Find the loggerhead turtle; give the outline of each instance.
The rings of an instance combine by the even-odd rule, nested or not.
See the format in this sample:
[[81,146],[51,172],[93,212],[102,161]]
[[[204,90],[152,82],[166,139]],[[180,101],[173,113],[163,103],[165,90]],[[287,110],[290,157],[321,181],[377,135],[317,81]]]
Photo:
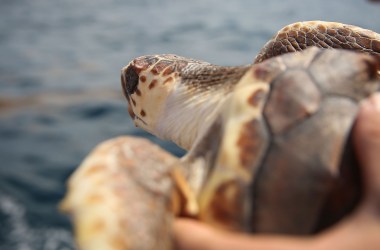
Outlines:
[[[86,159],[70,180],[68,193],[61,207],[73,215],[78,244],[81,249],[167,249],[171,247],[170,222],[174,214],[192,217],[229,230],[259,233],[311,234],[319,231],[337,221],[352,210],[360,197],[360,177],[349,139],[349,133],[360,101],[379,89],[379,74],[380,36],[374,32],[345,24],[316,21],[292,24],[282,29],[264,47],[257,56],[253,65],[234,67],[223,67],[174,55],[155,55],[136,58],[123,69],[121,78],[124,93],[129,103],[128,110],[136,125],[163,139],[169,139],[190,152],[180,160],[143,139],[123,137],[102,143]],[[312,48],[301,52],[279,55],[308,48],[306,47],[341,48],[366,52],[360,53]]]

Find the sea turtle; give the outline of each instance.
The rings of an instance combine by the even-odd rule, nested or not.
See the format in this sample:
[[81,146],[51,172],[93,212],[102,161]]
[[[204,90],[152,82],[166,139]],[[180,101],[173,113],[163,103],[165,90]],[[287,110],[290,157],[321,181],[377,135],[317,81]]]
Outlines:
[[[153,55],[136,58],[122,69],[121,79],[123,90],[129,104],[128,111],[137,126],[163,139],[169,139],[190,152],[180,160],[144,139],[123,137],[107,141],[96,148],[86,159],[70,180],[68,193],[60,208],[73,214],[78,244],[81,249],[167,249],[171,248],[170,225],[173,214],[192,217],[228,230],[258,233],[312,234],[329,226],[351,211],[360,198],[361,191],[360,176],[352,150],[349,135],[360,101],[379,89],[380,49],[380,34],[345,24],[316,21],[292,24],[282,29],[262,49],[251,66],[224,67],[174,55]],[[366,52],[360,53],[337,50],[326,50],[314,47],[351,49]],[[299,50],[303,52],[290,53]]]

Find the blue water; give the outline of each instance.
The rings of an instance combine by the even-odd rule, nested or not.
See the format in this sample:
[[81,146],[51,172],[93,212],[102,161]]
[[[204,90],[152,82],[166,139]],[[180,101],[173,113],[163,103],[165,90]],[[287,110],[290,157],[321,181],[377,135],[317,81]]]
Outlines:
[[130,134],[148,137],[180,157],[184,152],[169,142],[160,142],[132,125],[127,113],[126,104],[120,92],[119,76],[120,68],[136,56],[151,53],[174,53],[225,65],[245,64],[251,62],[262,45],[279,29],[289,23],[304,20],[328,20],[353,24],[380,32],[380,6],[359,0],[323,1],[308,1],[284,0],[261,1],[243,0],[229,1],[205,0],[180,1],[168,0],[63,0],[59,1],[43,0],[1,0],[0,5],[0,250],[59,249],[74,249],[72,235],[68,219],[57,212],[56,205],[65,192],[65,181],[88,152],[99,142],[119,135]]

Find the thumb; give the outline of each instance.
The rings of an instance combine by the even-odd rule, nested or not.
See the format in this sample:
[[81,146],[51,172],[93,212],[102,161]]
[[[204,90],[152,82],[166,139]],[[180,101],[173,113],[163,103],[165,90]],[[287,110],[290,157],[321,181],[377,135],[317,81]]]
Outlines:
[[376,93],[369,98],[363,101],[357,119],[353,132],[354,142],[358,159],[362,170],[364,182],[365,193],[365,199],[371,203],[375,202],[378,211],[380,211],[380,93]]

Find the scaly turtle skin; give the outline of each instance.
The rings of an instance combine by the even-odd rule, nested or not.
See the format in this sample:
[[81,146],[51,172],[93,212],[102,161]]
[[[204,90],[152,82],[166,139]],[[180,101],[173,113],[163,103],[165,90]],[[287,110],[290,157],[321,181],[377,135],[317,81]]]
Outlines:
[[299,22],[286,26],[282,29],[269,41],[263,46],[255,60],[255,64],[277,55],[303,50],[311,46],[322,48],[327,48],[344,49],[380,55],[380,35],[372,31],[351,25],[333,22],[313,21],[306,22]]
[[[351,211],[360,197],[360,178],[349,140],[349,133],[360,101],[379,88],[378,70],[380,50],[379,46],[380,36],[374,32],[347,25],[322,22],[304,22],[291,25],[280,31],[263,49],[255,59],[258,64],[236,67],[221,67],[204,62],[172,55],[155,55],[136,58],[122,70],[122,85],[129,104],[129,112],[136,125],[163,139],[168,139],[189,150],[188,154],[179,161],[146,142],[130,137],[107,143],[107,150],[97,150],[88,158],[70,181],[69,192],[62,206],[65,210],[73,213],[77,231],[77,240],[82,249],[95,249],[100,244],[105,249],[170,249],[170,234],[168,228],[172,214],[188,215],[216,226],[235,231],[295,234],[308,234],[317,232],[335,222]],[[78,192],[84,179],[97,180],[101,175],[84,174],[94,168],[107,173],[113,173],[120,178],[102,181],[104,192],[95,187],[98,183],[88,184],[86,191]],[[359,50],[376,56],[338,50],[309,49],[301,53],[292,53],[277,57],[273,57],[281,54],[310,47],[338,47]],[[154,219],[137,226],[136,222],[154,214]],[[97,235],[106,235],[96,245],[92,244]],[[91,211],[98,215],[83,220]],[[100,193],[103,199],[88,199]],[[130,193],[144,194],[135,199]],[[157,175],[148,175],[147,167]],[[152,164],[144,163],[146,159],[151,159]],[[103,217],[101,224],[96,216]],[[125,239],[119,232],[125,232]],[[104,203],[106,199],[114,202]]]

